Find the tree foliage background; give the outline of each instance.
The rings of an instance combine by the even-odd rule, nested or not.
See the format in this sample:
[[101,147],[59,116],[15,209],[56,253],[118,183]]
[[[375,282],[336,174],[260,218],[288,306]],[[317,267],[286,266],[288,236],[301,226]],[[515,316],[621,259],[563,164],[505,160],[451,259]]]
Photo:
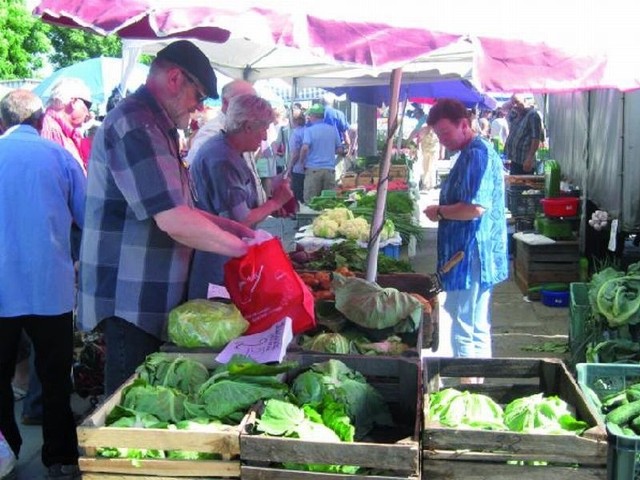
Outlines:
[[120,57],[122,48],[120,39],[114,36],[104,37],[77,29],[73,29],[48,25],[32,15],[25,0],[0,0],[0,70],[0,79],[35,78],[39,70],[48,62],[54,70],[83,60],[100,56],[113,56]]

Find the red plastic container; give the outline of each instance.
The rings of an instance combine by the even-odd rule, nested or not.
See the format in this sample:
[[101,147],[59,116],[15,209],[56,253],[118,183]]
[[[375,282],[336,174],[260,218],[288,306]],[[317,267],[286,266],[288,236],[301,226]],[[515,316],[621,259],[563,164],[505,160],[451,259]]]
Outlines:
[[549,217],[572,217],[578,215],[579,198],[575,197],[557,197],[555,198],[545,198],[541,199],[544,214]]

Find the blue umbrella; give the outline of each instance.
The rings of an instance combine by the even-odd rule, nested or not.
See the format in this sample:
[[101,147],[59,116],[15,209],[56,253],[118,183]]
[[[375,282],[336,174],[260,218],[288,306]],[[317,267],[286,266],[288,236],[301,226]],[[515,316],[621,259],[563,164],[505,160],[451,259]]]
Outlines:
[[[37,86],[33,90],[46,104],[52,88],[60,78],[73,77],[83,80],[90,90],[93,103],[100,106],[102,112],[106,103],[113,90],[120,84],[122,72],[122,58],[100,57],[83,61],[67,67],[61,68],[45,79]],[[127,90],[133,91],[145,81],[148,71],[148,67],[137,63],[127,82]]]

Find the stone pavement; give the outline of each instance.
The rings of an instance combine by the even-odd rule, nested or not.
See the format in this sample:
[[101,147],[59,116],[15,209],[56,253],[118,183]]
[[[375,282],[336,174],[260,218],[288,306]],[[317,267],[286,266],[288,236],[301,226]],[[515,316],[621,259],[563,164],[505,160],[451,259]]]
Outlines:
[[[555,350],[567,342],[569,315],[568,309],[547,307],[538,302],[528,302],[513,281],[509,279],[496,287],[492,299],[493,345],[494,357],[551,357],[567,359],[569,355]],[[18,467],[18,480],[37,480],[45,478],[45,471],[40,461],[41,428],[37,426],[21,426],[24,441]],[[421,214],[420,222],[424,229],[424,238],[417,248],[416,256],[409,259],[417,273],[434,273],[436,263],[436,225],[428,221],[425,216]],[[285,247],[289,249],[293,246],[293,234],[295,230],[296,222],[291,220],[270,219],[261,226],[284,239]],[[440,346],[436,352],[424,351],[425,356],[451,356],[451,348],[449,338],[451,322],[440,308]],[[433,190],[428,192],[422,192],[420,199],[420,212],[428,203],[437,201],[439,191]],[[85,413],[90,406],[86,400],[73,397],[75,413]],[[16,411],[18,419],[21,411],[21,403],[16,403]],[[441,305],[445,296],[442,292],[440,300]]]

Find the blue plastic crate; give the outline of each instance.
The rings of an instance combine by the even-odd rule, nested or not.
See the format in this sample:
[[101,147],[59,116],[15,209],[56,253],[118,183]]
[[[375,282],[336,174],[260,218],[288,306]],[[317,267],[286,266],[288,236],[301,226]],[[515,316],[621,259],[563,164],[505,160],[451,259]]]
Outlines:
[[380,249],[380,253],[397,260],[400,258],[400,245],[394,245],[390,244]]

